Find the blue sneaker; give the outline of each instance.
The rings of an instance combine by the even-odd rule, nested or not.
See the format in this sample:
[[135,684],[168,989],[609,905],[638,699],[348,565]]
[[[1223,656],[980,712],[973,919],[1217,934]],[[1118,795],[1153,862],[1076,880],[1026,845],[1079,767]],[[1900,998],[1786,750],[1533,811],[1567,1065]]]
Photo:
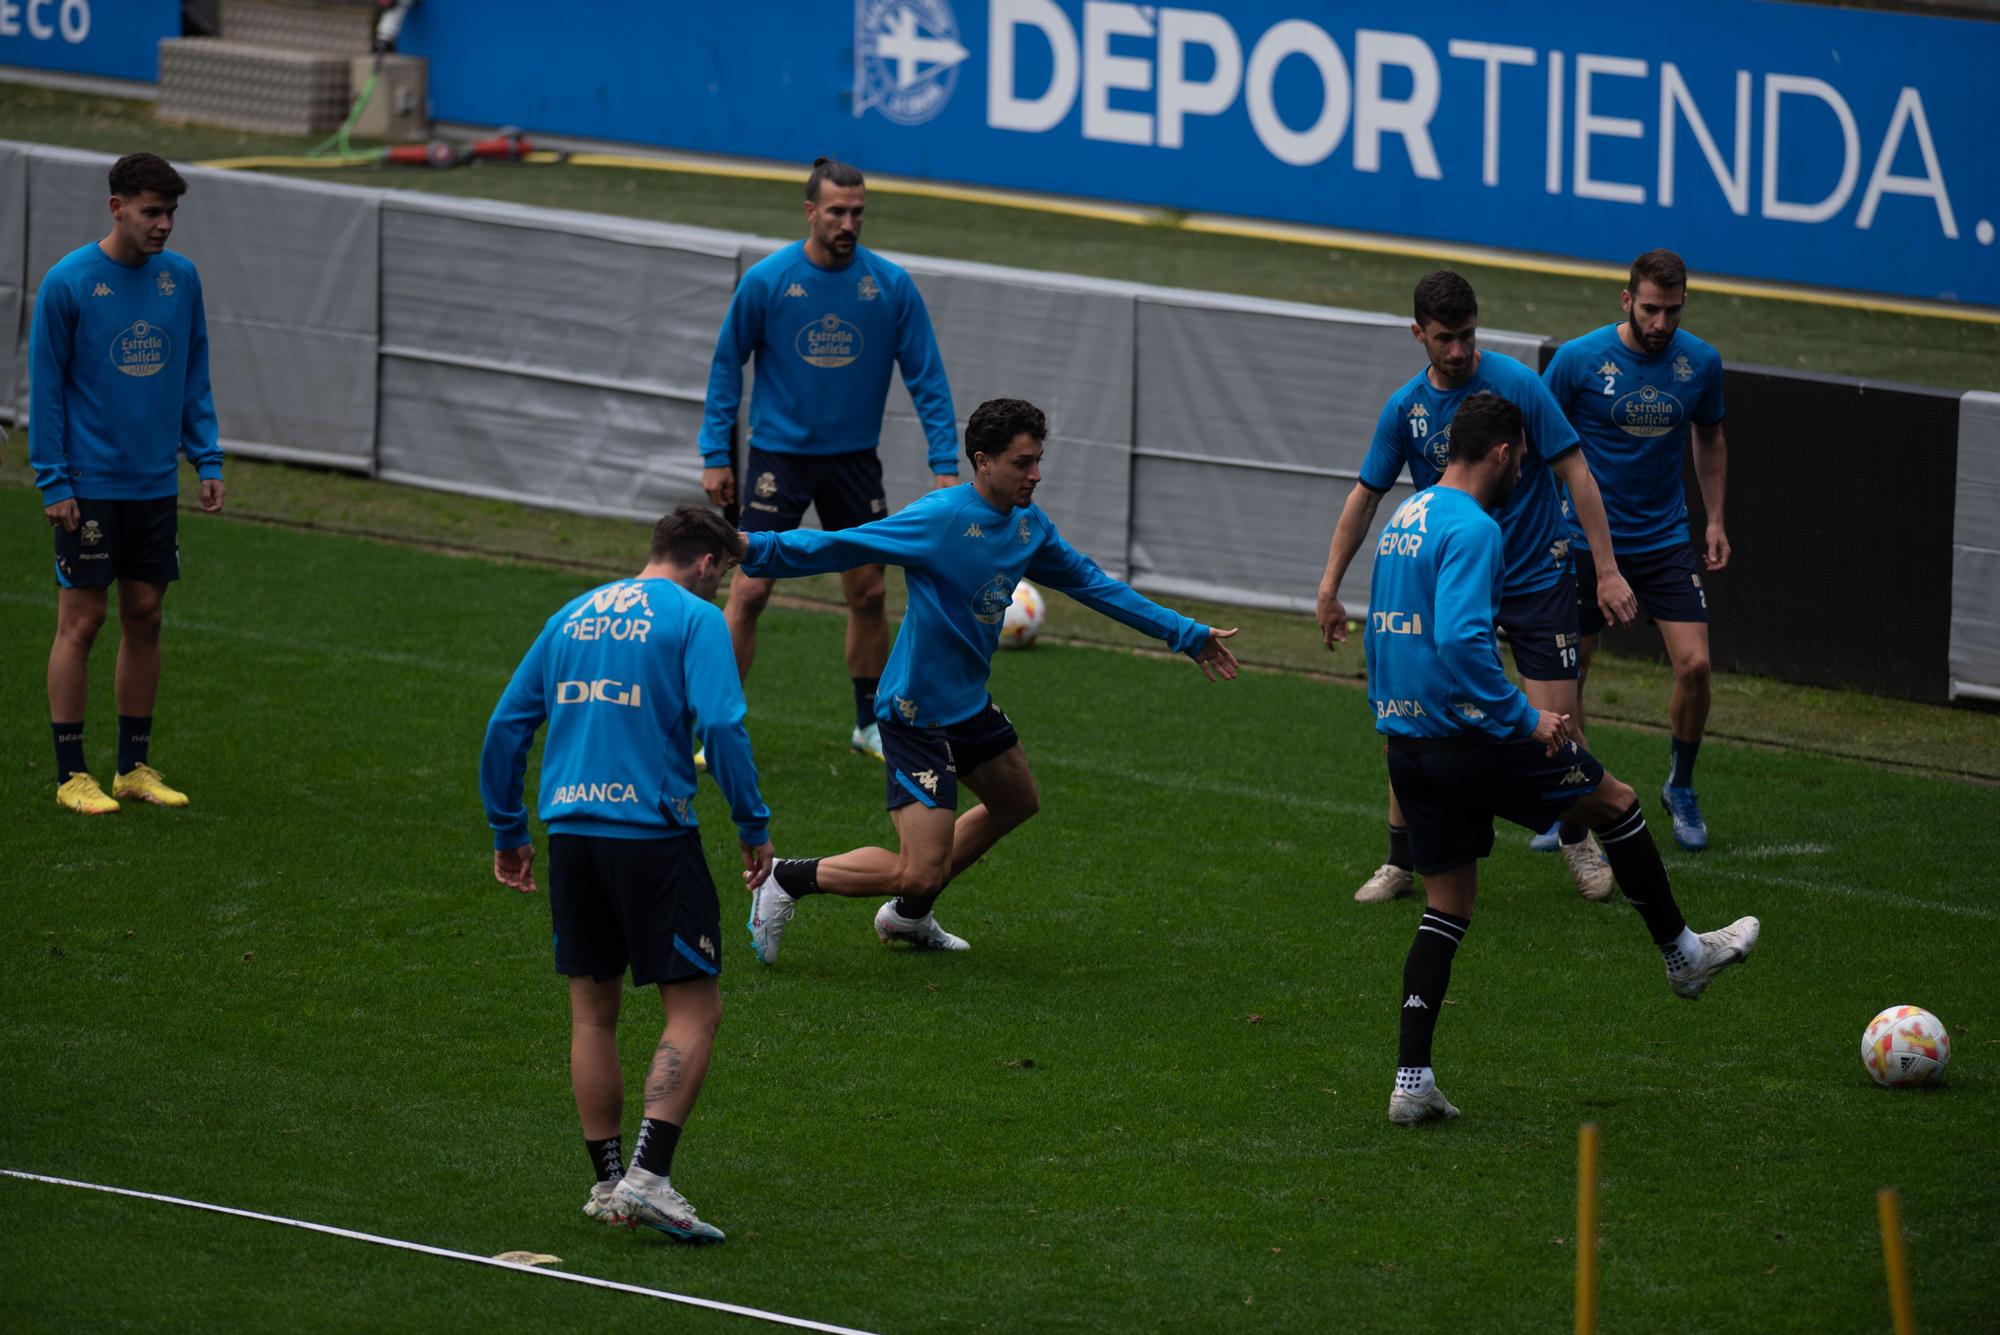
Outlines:
[[1687,851],[1704,851],[1708,845],[1708,834],[1695,791],[1690,787],[1664,786],[1661,791],[1661,799],[1672,820],[1674,838],[1679,847]]
[[1551,825],[1547,830],[1532,837],[1528,845],[1531,851],[1542,853],[1550,853],[1558,851],[1560,847],[1560,822]]

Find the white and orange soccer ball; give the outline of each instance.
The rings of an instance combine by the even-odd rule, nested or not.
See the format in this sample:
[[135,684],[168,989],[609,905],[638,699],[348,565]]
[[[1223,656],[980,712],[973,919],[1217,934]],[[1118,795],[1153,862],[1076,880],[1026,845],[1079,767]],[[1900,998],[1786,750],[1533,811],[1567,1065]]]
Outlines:
[[1001,648],[1026,649],[1034,643],[1043,625],[1045,614],[1045,603],[1040,590],[1026,580],[1021,580],[1014,589],[1012,599],[1005,612],[999,642]]
[[1888,1087],[1920,1086],[1940,1079],[1949,1061],[1950,1040],[1941,1020],[1925,1009],[1908,1004],[1885,1008],[1868,1024],[1861,1041],[1861,1058],[1865,1067],[1876,1083]]

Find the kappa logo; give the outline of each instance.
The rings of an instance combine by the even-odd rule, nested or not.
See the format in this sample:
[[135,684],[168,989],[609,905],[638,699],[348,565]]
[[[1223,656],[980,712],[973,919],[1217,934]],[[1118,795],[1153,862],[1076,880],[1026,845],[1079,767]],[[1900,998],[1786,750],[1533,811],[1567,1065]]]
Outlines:
[[1428,510],[1434,498],[1434,493],[1427,489],[1408,498],[1394,513],[1382,534],[1378,546],[1378,553],[1382,555],[1414,556],[1420,551],[1427,529]]
[[910,777],[924,788],[926,792],[933,794],[937,793],[939,778],[936,771],[928,769],[924,771],[913,773]]
[[702,934],[696,944],[701,953],[710,958],[714,959],[716,951],[714,943],[708,935]]
[[1430,1009],[1418,994],[1410,994],[1403,1005],[1403,1009]]
[[156,271],[156,284],[159,295],[163,297],[172,297],[177,289],[176,284],[171,274],[164,269]]
[[93,297],[105,297],[114,295],[113,290],[105,283],[99,282],[95,287],[93,291]]
[[1615,377],[1622,373],[1623,368],[1608,358],[1598,369],[1596,375],[1608,377]]
[[1486,718],[1487,716],[1484,710],[1469,702],[1457,702],[1452,706],[1465,720],[1475,722]]
[[84,522],[80,531],[80,539],[83,546],[94,547],[102,541],[103,534],[98,520],[92,519]]
[[767,499],[776,494],[777,484],[773,472],[766,471],[760,474],[755,483],[754,488],[755,492],[758,497]]
[[896,710],[906,723],[915,723],[919,710],[918,704],[914,700],[899,696],[895,696],[893,702]]
[[1566,537],[1558,540],[1552,544],[1549,550],[1552,559],[1557,562],[1563,561],[1569,556],[1571,548],[1571,540]]
[[808,294],[801,284],[794,282],[787,287],[782,296],[788,298],[806,298]]
[[879,497],[875,497],[870,499],[870,512],[876,514],[884,514],[886,511],[886,503],[885,498]]
[[671,800],[678,818],[684,823],[692,823],[692,818],[689,798],[676,797]]
[[974,522],[965,530],[963,536],[967,538],[982,539],[986,536],[978,523]]
[[872,301],[878,298],[882,294],[872,275],[864,274],[861,278],[858,285],[858,294],[861,300]]
[[857,119],[872,108],[899,125],[917,125],[929,121],[942,111],[955,89],[959,67],[971,54],[959,41],[955,16],[947,0],[855,0],[853,106]]
[[603,640],[646,642],[651,627],[652,609],[643,585],[636,582],[618,582],[594,591],[579,602],[561,630],[565,636],[578,641]]
[[1572,766],[1564,776],[1559,786],[1571,786],[1588,782],[1587,776],[1580,766]]

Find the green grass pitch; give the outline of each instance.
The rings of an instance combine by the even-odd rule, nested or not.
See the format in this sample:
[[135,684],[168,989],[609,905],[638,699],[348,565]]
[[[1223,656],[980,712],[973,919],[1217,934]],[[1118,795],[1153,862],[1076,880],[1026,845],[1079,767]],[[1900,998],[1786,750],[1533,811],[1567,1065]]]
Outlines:
[[[675,1179],[731,1241],[696,1253],[591,1225],[579,1213],[588,1179],[567,1086],[564,994],[549,965],[546,906],[496,886],[473,774],[486,713],[541,620],[588,577],[187,516],[185,582],[172,593],[155,759],[196,805],[85,822],[54,806],[41,679],[53,609],[46,531],[30,492],[0,491],[0,807],[9,813],[0,968],[0,1165],[206,1200],[488,1255],[519,1248],[558,1254],[568,1270],[876,1329],[1559,1330],[1570,1320],[1576,1125],[1604,1126],[1602,1319],[1607,1330],[1870,1330],[1888,1326],[1873,1191],[1901,1188],[1920,1325],[1950,1331],[1990,1324],[2000,1269],[2000,1153],[1993,1136],[2000,839],[1993,790],[1765,749],[1708,747],[1701,780],[1717,846],[1701,858],[1667,853],[1679,897],[1699,927],[1760,914],[1760,952],[1695,1006],[1675,1000],[1632,910],[1580,902],[1558,865],[1503,831],[1439,1034],[1439,1073],[1464,1118],[1411,1132],[1385,1123],[1402,959],[1418,910],[1354,905],[1350,890],[1380,859],[1383,769],[1360,692],[1273,672],[1214,687],[1186,663],[1053,644],[999,659],[993,683],[1040,776],[1045,810],[947,895],[939,916],[975,948],[949,959],[880,948],[865,903],[805,904],[770,971],[749,956],[726,813],[704,785],[708,853],[724,891],[727,1019]],[[732,1327],[741,1321],[249,1223],[0,1178],[0,1327],[29,1328]],[[879,767],[849,752],[838,618],[774,610],[752,688],[752,731],[782,853],[825,853],[887,836]],[[1948,1084],[1932,1092],[1876,1090],[1855,1055],[1867,1018],[1897,1001],[1937,1010],[1956,1041]],[[1595,746],[1641,792],[1657,790],[1665,744],[1605,727]],[[110,765],[114,623],[94,656],[91,757]],[[653,995],[632,994],[623,1031],[635,1076],[659,1029]]]

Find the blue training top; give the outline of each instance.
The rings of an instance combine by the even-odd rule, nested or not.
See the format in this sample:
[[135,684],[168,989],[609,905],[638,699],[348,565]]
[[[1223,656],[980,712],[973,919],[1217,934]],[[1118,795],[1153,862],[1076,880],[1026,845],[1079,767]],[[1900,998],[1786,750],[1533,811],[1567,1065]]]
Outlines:
[[742,572],[756,578],[779,578],[837,571],[868,564],[894,564],[905,570],[909,602],[878,690],[877,717],[914,726],[940,726],[963,722],[987,706],[990,663],[1015,586],[1024,576],[1191,655],[1205,644],[1208,628],[1155,603],[1109,575],[1064,540],[1048,517],[1035,506],[995,510],[970,483],[928,493],[892,516],[843,531],[752,532]]
[[931,473],[957,474],[956,422],[949,385],[927,309],[914,283],[903,269],[860,245],[845,268],[824,270],[807,258],[803,241],[788,245],[750,268],[742,277],[720,332],[710,372],[699,445],[705,467],[731,466],[732,436],[742,395],[744,363],[756,353],[756,386],[750,410],[750,444],[755,449],[790,454],[833,455],[878,448],[892,362],[900,365],[927,439]]
[[[1650,552],[1689,542],[1682,466],[1693,425],[1712,426],[1724,418],[1724,381],[1721,357],[1711,345],[1681,329],[1659,355],[1637,354],[1624,345],[1615,322],[1562,345],[1542,377],[1576,429],[1605,505],[1610,532],[1618,554]],[[1588,544],[1571,523],[1573,542],[1586,549]]]
[[30,340],[31,400],[29,454],[45,507],[70,498],[145,500],[171,497],[178,492],[176,451],[183,452],[201,479],[220,479],[223,459],[210,387],[207,333],[200,280],[192,262],[166,251],[135,267],[116,262],[93,242],[71,252],[49,269],[38,291]]
[[1470,494],[1453,487],[1433,485],[1413,495],[1399,506],[1380,537],[1372,575],[1369,617],[1365,640],[1370,696],[1380,734],[1414,737],[1445,737],[1481,732],[1503,740],[1532,737],[1539,714],[1503,672],[1494,634],[1502,583],[1503,543],[1501,528]]
[[667,578],[621,580],[582,594],[549,619],[513,675],[489,722],[480,763],[480,790],[498,850],[520,847],[531,837],[521,794],[528,752],[544,718],[550,723],[540,773],[539,813],[550,832],[620,838],[657,838],[682,834],[697,827],[690,719],[696,720],[711,772],[727,799],[742,842],[755,848],[768,839],[769,813],[759,793],[745,722],[745,704],[726,625],[720,610]]
[[1433,388],[1426,368],[1395,392],[1385,405],[1360,472],[1361,483],[1379,494],[1390,490],[1407,463],[1413,485],[1420,490],[1436,483],[1448,463],[1450,424],[1459,404],[1473,394],[1491,390],[1516,405],[1523,413],[1531,447],[1524,458],[1520,483],[1496,515],[1505,540],[1505,579],[1501,596],[1508,598],[1544,591],[1558,583],[1568,568],[1568,536],[1558,484],[1547,464],[1579,445],[1578,436],[1539,377],[1522,362],[1499,352],[1481,350],[1475,371],[1465,384],[1447,391]]

